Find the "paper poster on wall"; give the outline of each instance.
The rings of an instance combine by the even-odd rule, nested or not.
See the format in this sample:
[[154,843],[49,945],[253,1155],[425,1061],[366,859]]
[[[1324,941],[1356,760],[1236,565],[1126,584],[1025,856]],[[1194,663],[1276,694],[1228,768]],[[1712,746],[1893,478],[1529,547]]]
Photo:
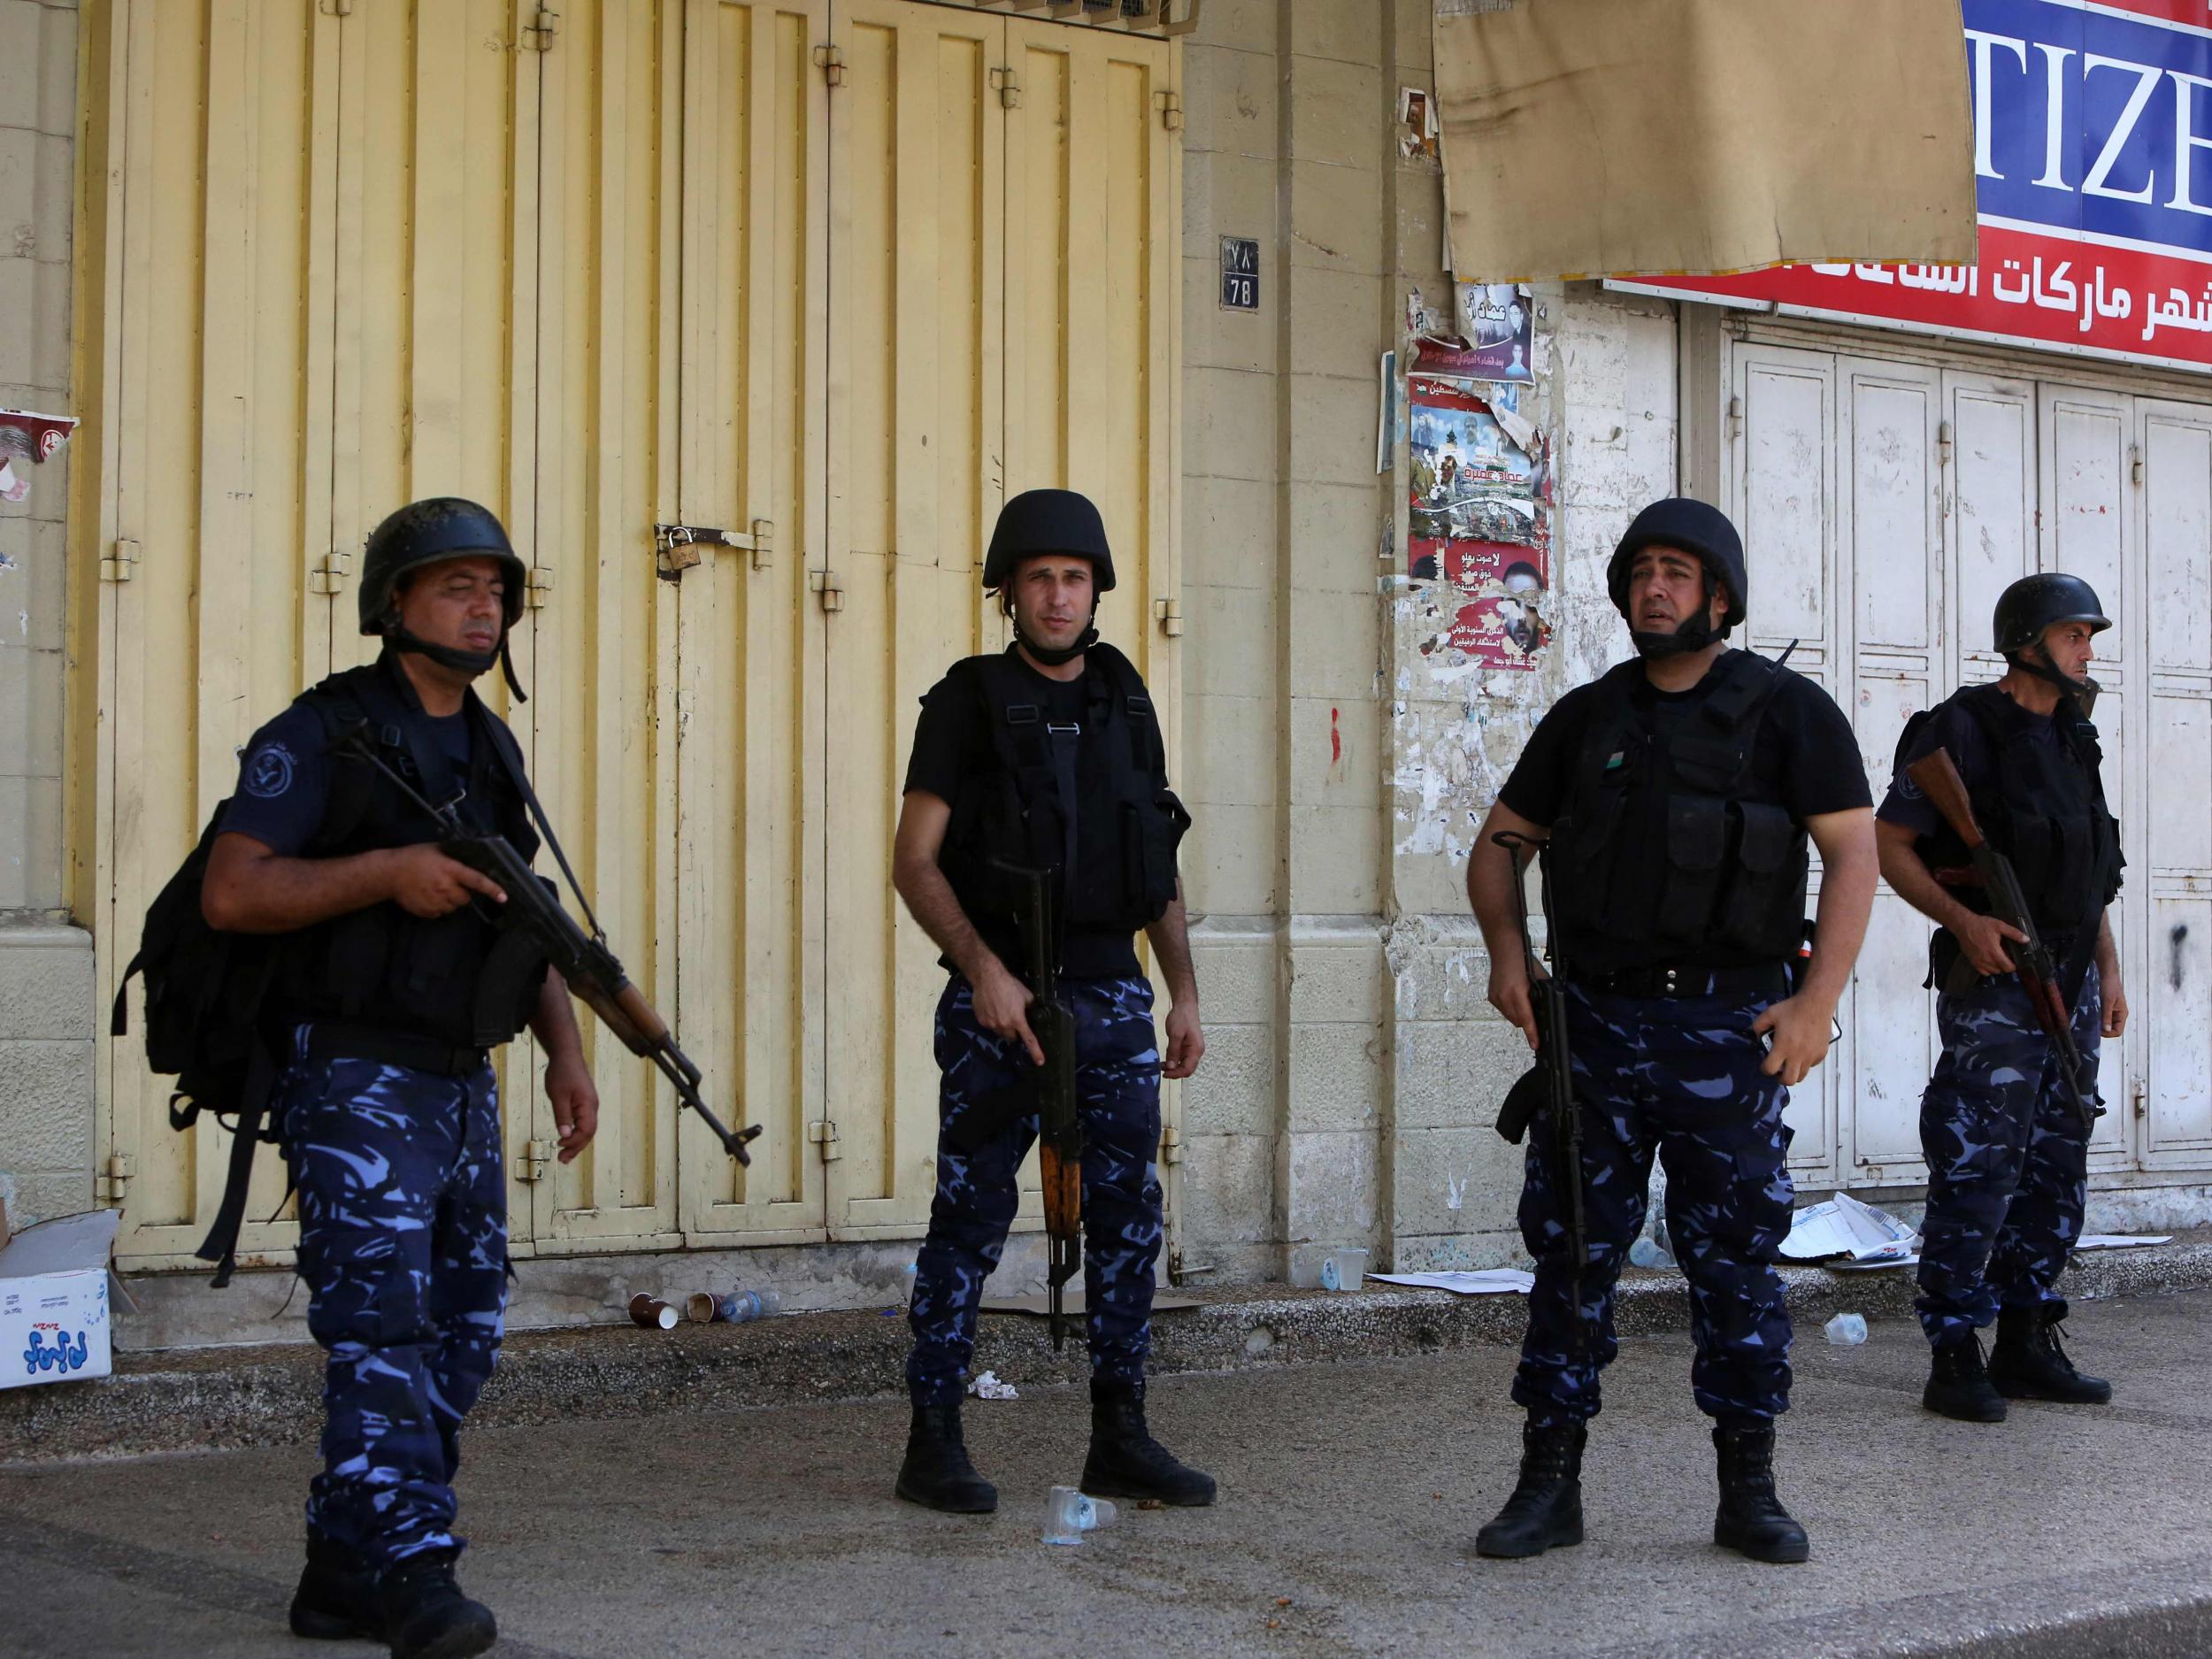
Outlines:
[[1530,433],[1528,449],[1516,442],[1484,397],[1462,380],[1417,375],[1409,380],[1409,536],[1408,573],[1417,580],[1437,581],[1462,595],[1449,628],[1423,648],[1427,654],[1444,649],[1493,667],[1529,669],[1551,633],[1544,616],[1549,578],[1548,472],[1540,440]]
[[1533,380],[1533,302],[1521,287],[1509,283],[1456,282],[1455,286],[1455,323],[1462,349],[1434,365],[1441,372],[1486,380],[1523,381]]

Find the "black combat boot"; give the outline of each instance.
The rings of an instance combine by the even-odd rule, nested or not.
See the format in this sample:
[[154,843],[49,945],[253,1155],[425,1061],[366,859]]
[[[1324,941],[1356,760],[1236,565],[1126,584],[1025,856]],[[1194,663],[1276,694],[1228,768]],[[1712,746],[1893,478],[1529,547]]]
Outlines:
[[290,1628],[295,1635],[311,1640],[347,1640],[380,1638],[383,1627],[376,1571],[352,1549],[311,1532],[307,1540],[307,1561],[289,1609]]
[[1985,1368],[1978,1334],[1970,1333],[1962,1338],[1936,1347],[1932,1354],[1931,1375],[1924,1391],[1923,1402],[1926,1409],[1962,1421],[1993,1423],[2005,1421],[2008,1409],[2004,1397],[1993,1386]]
[[1091,1386],[1093,1406],[1092,1437],[1079,1489],[1093,1496],[1156,1501],[1174,1506],[1202,1507],[1215,1502],[1217,1487],[1213,1478],[1182,1463],[1149,1435],[1146,1419],[1142,1384],[1094,1382]]
[[1580,1460],[1586,1442],[1586,1428],[1583,1424],[1540,1425],[1532,1420],[1523,1429],[1524,1450],[1517,1485],[1497,1517],[1479,1530],[1476,1542],[1477,1554],[1495,1559],[1534,1556],[1552,1548],[1578,1545],[1584,1540],[1579,1482]]
[[405,1557],[385,1573],[380,1588],[386,1636],[393,1659],[465,1659],[492,1647],[498,1635],[491,1610],[464,1594],[453,1575],[457,1549],[433,1549]]
[[1986,1378],[1995,1392],[2008,1399],[2023,1399],[2068,1403],[2104,1404],[2111,1400],[2112,1389],[2108,1380],[2079,1373],[2062,1350],[2056,1328],[2065,1317],[2066,1303],[2058,1302],[2034,1308],[2003,1308],[1999,1316],[1996,1341],[1988,1360]]
[[1758,1562],[1795,1564],[1807,1561],[1810,1548],[1805,1530],[1791,1517],[1776,1495],[1772,1470],[1774,1431],[1771,1422],[1717,1423],[1712,1434],[1717,1455],[1720,1496],[1714,1529],[1714,1542]]
[[895,1486],[896,1496],[922,1505],[949,1513],[990,1513],[997,1509],[997,1491],[975,1471],[964,1447],[959,1402],[938,1405],[915,1404],[907,1450]]

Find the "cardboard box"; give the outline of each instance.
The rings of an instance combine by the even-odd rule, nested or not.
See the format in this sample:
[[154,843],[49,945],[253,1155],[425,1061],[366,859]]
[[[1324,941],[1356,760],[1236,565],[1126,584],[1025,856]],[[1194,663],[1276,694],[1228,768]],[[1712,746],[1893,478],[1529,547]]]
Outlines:
[[0,1388],[108,1376],[113,1368],[109,1295],[110,1260],[120,1218],[119,1210],[104,1210],[50,1220],[25,1229],[0,1248]]

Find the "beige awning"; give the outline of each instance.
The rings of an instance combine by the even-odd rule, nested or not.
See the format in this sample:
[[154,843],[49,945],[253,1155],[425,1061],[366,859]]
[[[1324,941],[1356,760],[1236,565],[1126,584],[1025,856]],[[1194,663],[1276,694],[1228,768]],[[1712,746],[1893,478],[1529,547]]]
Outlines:
[[1464,280],[1520,280],[1641,273],[1713,273],[1800,260],[1971,264],[1976,250],[1975,177],[1967,64],[1959,0],[1437,0],[1435,48],[1454,270]]

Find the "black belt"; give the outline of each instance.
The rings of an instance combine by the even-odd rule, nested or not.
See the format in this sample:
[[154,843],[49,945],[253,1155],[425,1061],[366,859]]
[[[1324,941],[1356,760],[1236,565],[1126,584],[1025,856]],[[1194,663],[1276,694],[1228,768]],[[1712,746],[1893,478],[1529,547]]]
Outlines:
[[458,1079],[472,1077],[488,1062],[486,1048],[450,1045],[433,1039],[337,1022],[316,1022],[310,1025],[307,1047],[309,1059],[319,1064],[342,1058],[366,1059]]
[[1788,994],[1786,973],[1782,964],[1770,964],[1740,967],[1712,968],[1691,965],[1663,965],[1623,970],[1609,973],[1577,972],[1571,975],[1571,982],[1581,989],[1611,995],[1644,997],[1695,997],[1724,995],[1778,1000]]

